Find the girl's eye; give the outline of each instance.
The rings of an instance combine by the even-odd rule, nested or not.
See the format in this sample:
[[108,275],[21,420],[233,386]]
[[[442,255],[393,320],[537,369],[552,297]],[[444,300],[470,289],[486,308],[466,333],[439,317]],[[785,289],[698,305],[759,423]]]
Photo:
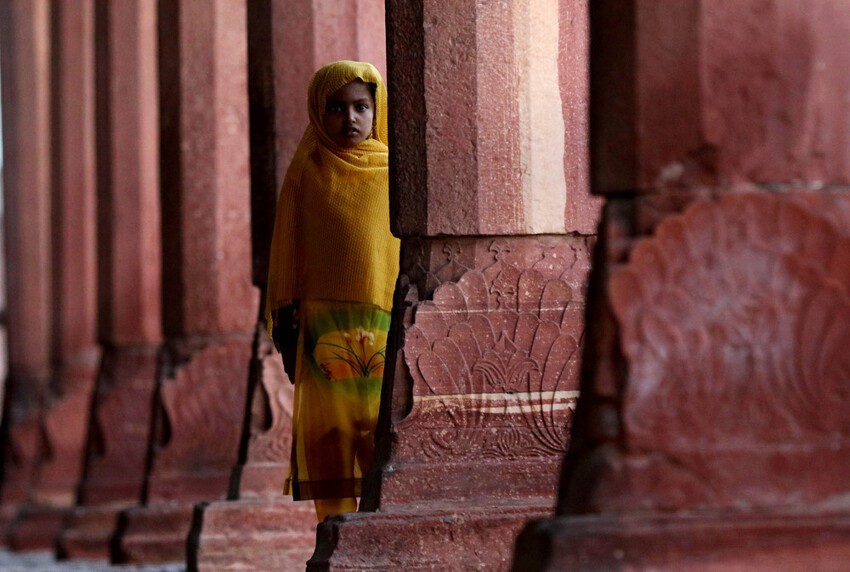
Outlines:
[[327,107],[327,111],[330,112],[334,113],[338,113],[342,111],[342,107],[340,104],[336,103],[329,103]]
[[360,104],[357,106],[357,110],[363,112],[361,111],[365,111],[369,109],[369,106],[365,104]]

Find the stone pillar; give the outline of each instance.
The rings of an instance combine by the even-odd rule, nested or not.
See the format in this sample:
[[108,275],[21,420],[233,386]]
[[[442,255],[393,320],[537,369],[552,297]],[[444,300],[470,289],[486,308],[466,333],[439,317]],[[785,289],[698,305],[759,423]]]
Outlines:
[[387,3],[391,136],[391,179],[394,232],[402,238],[401,271],[397,287],[378,435],[378,459],[366,483],[360,513],[332,517],[320,526],[317,550],[309,564],[309,570],[349,569],[366,563],[375,569],[506,569],[510,562],[515,534],[528,519],[550,514],[555,507],[559,469],[578,392],[578,367],[584,328],[584,295],[597,210],[587,193],[586,156],[587,24],[585,3],[550,1],[501,3],[474,0],[453,4],[451,11],[437,0],[393,1]]
[[6,381],[2,423],[3,452],[2,501],[0,516],[1,544],[6,542],[6,532],[20,506],[30,500],[42,447],[41,420],[44,400],[49,387],[52,365],[51,358],[53,285],[51,280],[50,97],[50,3],[46,0],[3,0],[0,4],[0,68],[2,79],[4,165],[3,170],[4,214],[8,350],[9,369]]
[[246,390],[260,293],[251,285],[250,196],[247,79],[246,2],[231,0],[168,0],[159,2],[159,43],[162,213],[163,225],[163,287],[165,343],[155,410],[154,431],[144,506],[123,512],[113,558],[122,562],[184,560],[194,503],[226,498],[231,469],[237,460],[246,405]]
[[79,506],[67,522],[60,543],[60,554],[69,557],[107,557],[118,511],[141,501],[161,334],[161,255],[160,236],[156,2],[152,0],[112,0],[97,2],[98,75],[98,139],[100,154],[98,162],[101,264],[100,334],[105,350],[94,403],[87,451],[85,478],[80,488]]
[[31,496],[33,504],[21,511],[10,534],[14,546],[53,547],[64,513],[74,505],[80,480],[91,400],[101,352],[97,340],[96,195],[94,100],[94,13],[92,0],[72,0],[52,5],[54,56],[52,74],[52,197],[53,286],[51,303],[41,311],[49,311],[54,315],[52,352],[55,371],[49,390],[44,396],[41,433],[43,448]]
[[[307,123],[306,102],[307,85],[314,71],[329,61],[341,59],[371,60],[379,69],[385,69],[385,40],[383,0],[367,0],[339,2],[300,1],[267,0],[248,3],[249,83],[251,118],[251,156],[252,230],[254,283],[261,288],[265,285],[276,198],[288,164]],[[291,442],[293,389],[261,321],[257,329],[249,388],[251,403],[238,463],[232,474],[230,500],[199,505],[190,539],[189,560],[190,569],[211,570],[246,565],[258,570],[293,570],[302,568],[314,550],[316,518],[312,502],[296,503],[281,493],[289,467]]]
[[850,88],[850,6],[830,1],[700,2],[664,3],[610,0],[592,3],[593,190],[608,196],[594,273],[582,396],[561,486],[558,517],[531,525],[519,539],[515,570],[841,569],[850,555],[850,513],[848,509],[850,438],[847,346],[850,341],[850,112],[846,96]]

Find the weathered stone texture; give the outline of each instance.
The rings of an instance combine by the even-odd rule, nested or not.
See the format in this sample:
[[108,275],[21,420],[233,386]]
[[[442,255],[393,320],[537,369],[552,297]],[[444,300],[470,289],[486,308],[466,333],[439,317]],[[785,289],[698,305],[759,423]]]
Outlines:
[[[592,8],[602,14],[610,9],[597,33],[605,42],[598,45],[591,74],[612,86],[607,93],[594,93],[593,122],[601,130],[593,138],[594,193],[710,185],[806,181],[814,190],[828,183],[847,184],[850,179],[850,163],[844,118],[849,114],[842,94],[848,91],[850,60],[847,47],[847,15],[842,4],[823,0],[801,3],[790,0],[772,0],[760,2],[709,1],[672,3],[606,2]],[[634,53],[632,60],[621,57],[625,53]]]
[[395,166],[393,177],[398,183],[392,198],[394,232],[401,236],[544,234],[570,232],[592,233],[598,217],[598,200],[589,198],[587,180],[587,66],[587,10],[585,3],[556,1],[500,3],[465,0],[448,10],[437,0],[418,3],[392,2],[388,4],[388,46],[392,55],[390,103],[391,123],[395,140],[403,143],[392,147]]
[[402,321],[402,343],[393,384],[393,420],[398,429],[391,429],[391,468],[383,473],[380,508],[438,499],[513,498],[517,495],[546,498],[553,494],[561,457],[567,447],[569,422],[577,395],[579,346],[583,333],[584,281],[589,264],[587,238],[541,237],[431,240],[405,243],[399,293],[405,301],[396,314]]
[[796,3],[783,1],[677,3],[673,6],[611,0],[591,4],[591,31],[598,47],[592,58],[593,186],[598,193],[630,192],[608,198],[591,282],[581,398],[562,478],[558,517],[529,526],[518,541],[514,570],[629,568],[638,570],[841,569],[850,549],[847,502],[850,430],[845,413],[850,403],[846,379],[850,280],[847,106],[836,94],[845,91],[850,65],[847,54],[850,13],[829,2]]

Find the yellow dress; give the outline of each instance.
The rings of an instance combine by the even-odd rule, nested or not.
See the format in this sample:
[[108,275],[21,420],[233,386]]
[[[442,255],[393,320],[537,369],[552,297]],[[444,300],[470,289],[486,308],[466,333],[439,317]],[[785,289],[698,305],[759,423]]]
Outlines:
[[290,477],[286,480],[285,491],[297,500],[353,497],[360,496],[362,476],[372,462],[374,447],[374,431],[379,407],[390,314],[386,311],[371,305],[321,301],[306,301],[299,308],[301,326],[298,344],[294,406],[293,444]]
[[[368,63],[342,61],[324,67],[313,76],[308,93],[309,124],[287,172],[278,201],[267,292],[266,317],[271,334],[279,309],[299,301],[291,467],[284,491],[298,500],[359,496],[361,476],[372,460],[386,341],[395,280],[398,274],[399,242],[389,231],[388,162],[386,114],[386,89],[378,71]],[[371,137],[353,148],[339,148],[323,130],[321,119],[327,97],[356,78],[375,85],[375,123]]]

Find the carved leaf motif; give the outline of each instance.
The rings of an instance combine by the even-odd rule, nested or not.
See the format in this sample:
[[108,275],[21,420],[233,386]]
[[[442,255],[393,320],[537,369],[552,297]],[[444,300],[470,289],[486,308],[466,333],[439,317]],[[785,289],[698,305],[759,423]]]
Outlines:
[[485,271],[468,271],[456,282],[444,283],[434,291],[433,301],[417,305],[414,324],[406,330],[404,355],[414,382],[415,405],[409,420],[431,427],[424,449],[430,457],[512,457],[562,454],[566,450],[569,424],[577,395],[577,374],[578,342],[562,324],[566,306],[573,303],[571,287],[559,279],[547,279],[538,270],[522,270],[500,262],[510,250],[507,245],[495,244],[491,249],[497,261]]
[[779,447],[796,442],[846,441],[850,434],[850,351],[850,304],[846,266],[850,250],[850,242],[830,224],[798,206],[762,195],[741,195],[695,204],[681,215],[662,222],[654,237],[638,243],[628,264],[611,277],[611,303],[621,327],[621,345],[629,366],[626,415],[626,434],[635,446],[661,443],[669,450],[694,446],[695,438],[705,447],[734,448],[755,443]]

